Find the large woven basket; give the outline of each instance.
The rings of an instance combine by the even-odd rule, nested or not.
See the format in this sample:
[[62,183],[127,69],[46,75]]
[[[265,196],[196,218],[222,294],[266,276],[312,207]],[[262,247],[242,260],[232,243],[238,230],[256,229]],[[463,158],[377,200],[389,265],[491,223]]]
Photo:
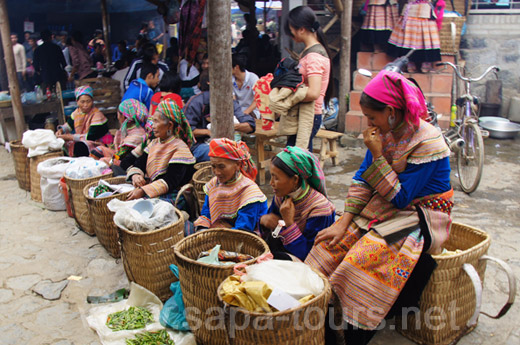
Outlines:
[[201,210],[204,203],[206,194],[203,189],[204,185],[210,181],[214,176],[214,175],[210,165],[203,167],[196,171],[193,176],[193,183],[197,196],[200,208]]
[[[95,234],[99,241],[112,257],[117,258],[121,257],[118,231],[113,219],[114,213],[109,210],[107,206],[108,202],[114,199],[125,200],[130,192],[115,194],[111,196],[100,198],[94,198],[89,196],[88,192],[90,188],[97,185],[98,181],[87,184],[84,188],[84,194]],[[114,185],[126,183],[126,179],[123,175],[122,177],[114,177],[106,179],[105,181]]]
[[41,175],[37,172],[37,168],[38,164],[49,159],[63,156],[63,152],[61,150],[59,151],[49,152],[45,154],[33,157],[30,158],[30,172],[31,198],[35,201],[42,202],[41,187],[40,185],[41,181]]
[[420,344],[449,344],[461,336],[461,331],[466,333],[472,330],[476,325],[467,330],[465,326],[474,313],[476,306],[476,297],[473,283],[463,269],[463,264],[469,263],[475,267],[483,282],[486,265],[485,261],[479,260],[487,251],[490,245],[490,238],[488,234],[480,230],[463,224],[453,223],[449,238],[444,246],[448,251],[462,250],[458,254],[446,256],[440,255],[432,256],[438,264],[421,296],[419,313],[409,313],[406,319],[397,318],[397,330],[406,337]]
[[[441,29],[439,30],[439,34],[441,49],[441,54],[450,55],[454,55],[458,53],[460,45],[462,29],[465,21],[465,17],[444,17]],[[452,27],[451,23],[455,23],[455,35],[453,38],[452,31]]]
[[125,271],[128,279],[146,288],[152,292],[163,301],[169,298],[172,294],[169,288],[171,283],[176,279],[169,268],[169,264],[175,264],[174,245],[184,238],[184,221],[182,213],[177,209],[174,210],[179,218],[178,221],[159,229],[147,232],[134,232],[118,227],[121,247],[121,255]]
[[9,143],[13,157],[14,164],[16,177],[20,188],[30,192],[30,171],[29,158],[27,157],[28,149],[23,146],[20,141],[12,141]]
[[[233,274],[233,266],[219,266],[202,263],[196,261],[200,253],[212,249],[215,245],[220,244],[222,250],[234,251],[251,255],[255,258],[269,251],[268,245],[259,237],[251,233],[239,230],[221,229],[209,229],[191,235],[179,242],[174,249],[176,262],[179,269],[179,278],[186,310],[187,320],[198,342],[207,345],[227,345],[227,336],[221,320],[217,320],[221,316],[217,292],[218,287],[223,280]],[[256,259],[243,262],[251,265]]]
[[113,173],[111,172],[106,174],[94,177],[83,179],[74,179],[70,178],[65,175],[64,178],[67,185],[72,212],[77,224],[80,229],[91,236],[95,235],[94,227],[91,218],[84,193],[84,189],[86,185],[99,181],[101,179],[106,179],[112,177]]
[[228,305],[221,298],[222,283],[218,289],[218,296],[220,304],[224,307],[226,318],[225,322],[229,345],[247,345],[251,344],[260,345],[325,345],[325,326],[327,310],[331,296],[331,287],[328,279],[319,272],[314,270],[322,278],[324,285],[324,290],[316,297],[298,307],[279,312],[267,313],[251,312],[243,308]]

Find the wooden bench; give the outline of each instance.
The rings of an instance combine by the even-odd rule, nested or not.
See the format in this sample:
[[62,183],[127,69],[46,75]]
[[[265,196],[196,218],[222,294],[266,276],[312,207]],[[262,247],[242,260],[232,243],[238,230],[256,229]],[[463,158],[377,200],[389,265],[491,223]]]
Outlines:
[[[273,140],[279,137],[284,137],[277,134],[278,132],[278,122],[276,122],[272,129],[267,131],[262,129],[262,120],[256,120],[256,129],[254,133],[255,137],[255,147],[257,155],[258,179],[259,185],[263,185],[266,181],[265,178],[266,170],[269,166],[271,156],[267,157],[265,150],[265,145],[268,145],[278,147],[285,147],[287,144]],[[342,133],[320,129],[315,136],[321,140],[321,145],[320,149],[313,149],[313,152],[319,154],[319,158],[322,168],[327,159],[331,157],[333,165],[338,165],[337,155],[338,157],[338,150],[337,139],[342,136]]]

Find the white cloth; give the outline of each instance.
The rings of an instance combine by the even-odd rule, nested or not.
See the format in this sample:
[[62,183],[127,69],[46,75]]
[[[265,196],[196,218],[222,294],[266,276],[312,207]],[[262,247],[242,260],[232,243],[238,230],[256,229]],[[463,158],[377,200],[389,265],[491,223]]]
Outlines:
[[[243,84],[241,88],[238,88],[235,77],[233,75],[233,91],[235,95],[237,100],[241,107],[243,112],[254,102],[255,102],[253,88],[259,77],[254,73],[246,70]],[[252,113],[253,113],[255,118],[260,118],[259,110],[255,108]]]
[[[182,59],[179,63],[179,76],[182,81],[188,81],[193,79],[200,75],[199,71],[198,70],[195,66],[191,66],[189,70],[189,75],[188,72],[188,61],[184,59]],[[197,85],[196,85],[192,87],[195,93],[195,94],[199,94],[201,92]]]
[[53,131],[46,129],[38,129],[34,130],[29,130],[23,133],[22,143],[25,147],[29,149],[27,157],[32,157],[40,155],[53,151],[60,150],[64,144],[64,140],[56,137]]
[[125,91],[124,81],[126,76],[129,69],[129,67],[126,67],[126,68],[119,70],[114,73],[111,78],[120,82],[121,95],[124,95]]
[[13,47],[14,59],[15,57],[16,72],[25,72],[27,63],[26,58],[25,49],[23,45],[18,43],[16,43]]

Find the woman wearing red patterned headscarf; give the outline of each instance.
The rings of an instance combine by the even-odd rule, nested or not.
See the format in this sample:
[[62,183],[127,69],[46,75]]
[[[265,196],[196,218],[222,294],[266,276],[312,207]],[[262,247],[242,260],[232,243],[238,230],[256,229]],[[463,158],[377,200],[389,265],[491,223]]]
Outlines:
[[209,155],[214,176],[204,187],[206,197],[200,216],[194,223],[198,229],[221,227],[244,230],[252,232],[256,229],[261,216],[267,212],[267,198],[254,181],[257,171],[246,144],[241,141],[237,142],[224,138],[214,139],[210,142],[210,150]]

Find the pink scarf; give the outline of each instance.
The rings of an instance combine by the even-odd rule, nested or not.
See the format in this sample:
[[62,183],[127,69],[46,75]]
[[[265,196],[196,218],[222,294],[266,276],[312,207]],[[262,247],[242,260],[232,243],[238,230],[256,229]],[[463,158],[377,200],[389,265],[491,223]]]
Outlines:
[[419,88],[409,80],[399,73],[382,70],[368,84],[363,91],[369,96],[383,103],[405,111],[405,121],[416,126],[419,126],[419,119],[427,117],[427,111],[425,99]]

